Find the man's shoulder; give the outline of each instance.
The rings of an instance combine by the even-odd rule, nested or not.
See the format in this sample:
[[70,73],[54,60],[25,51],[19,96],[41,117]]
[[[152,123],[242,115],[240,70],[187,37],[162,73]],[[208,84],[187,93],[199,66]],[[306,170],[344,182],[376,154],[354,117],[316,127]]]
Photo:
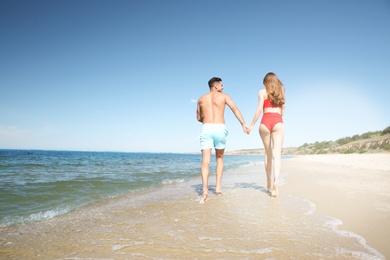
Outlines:
[[222,92],[215,92],[214,96],[215,95],[221,97],[229,97],[229,94]]
[[228,94],[221,92],[216,92],[216,94],[215,92],[213,96],[214,100],[216,98],[218,100],[227,102],[225,101],[228,99],[230,99],[230,96]]
[[225,99],[226,101],[226,99],[230,99],[230,95],[226,93],[221,93]]
[[207,94],[202,94],[204,95],[200,96],[198,100],[201,100],[207,98],[208,95],[209,97],[209,93],[205,93]]

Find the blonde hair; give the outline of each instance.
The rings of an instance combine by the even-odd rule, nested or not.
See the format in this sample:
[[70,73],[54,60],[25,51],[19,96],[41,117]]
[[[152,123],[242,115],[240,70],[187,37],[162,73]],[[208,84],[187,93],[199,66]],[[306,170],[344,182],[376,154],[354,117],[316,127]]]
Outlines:
[[268,97],[273,105],[277,106],[281,106],[285,104],[284,86],[282,83],[274,73],[270,72],[264,77],[263,82],[264,86],[265,86]]

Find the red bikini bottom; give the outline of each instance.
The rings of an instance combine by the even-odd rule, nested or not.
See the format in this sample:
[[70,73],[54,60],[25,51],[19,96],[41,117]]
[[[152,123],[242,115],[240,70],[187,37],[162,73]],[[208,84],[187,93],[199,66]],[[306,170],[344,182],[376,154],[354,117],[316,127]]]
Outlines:
[[261,124],[265,125],[269,130],[270,131],[272,131],[273,127],[278,123],[283,123],[283,121],[282,116],[278,113],[264,113],[261,122]]

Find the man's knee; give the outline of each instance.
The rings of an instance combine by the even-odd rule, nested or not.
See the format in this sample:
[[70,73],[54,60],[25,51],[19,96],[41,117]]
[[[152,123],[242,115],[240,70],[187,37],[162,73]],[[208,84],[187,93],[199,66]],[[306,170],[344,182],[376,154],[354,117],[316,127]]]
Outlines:
[[209,166],[210,164],[210,158],[203,158],[202,161],[202,166]]
[[223,158],[224,154],[223,153],[221,154],[216,154],[216,158]]
[[223,159],[224,153],[224,149],[222,150],[216,149],[216,159]]

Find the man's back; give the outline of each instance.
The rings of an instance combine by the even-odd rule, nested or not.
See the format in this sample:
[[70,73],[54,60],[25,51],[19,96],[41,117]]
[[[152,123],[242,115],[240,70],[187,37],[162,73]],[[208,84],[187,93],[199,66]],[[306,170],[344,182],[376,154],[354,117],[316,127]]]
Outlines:
[[203,121],[200,121],[204,123],[223,124],[225,123],[224,114],[225,107],[226,103],[226,94],[219,92],[209,92],[201,97],[198,101],[198,108]]

